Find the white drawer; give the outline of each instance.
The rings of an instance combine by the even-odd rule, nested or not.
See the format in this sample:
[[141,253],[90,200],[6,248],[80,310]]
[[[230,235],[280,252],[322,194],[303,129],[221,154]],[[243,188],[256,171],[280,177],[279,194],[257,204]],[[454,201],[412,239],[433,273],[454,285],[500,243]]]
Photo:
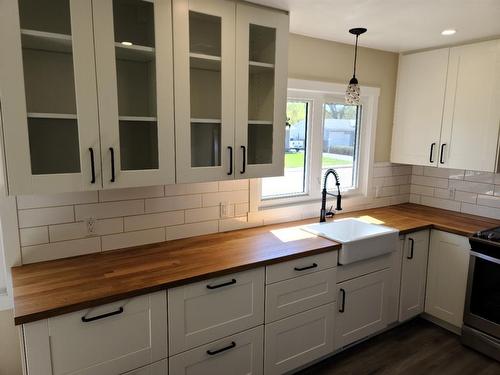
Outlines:
[[325,270],[268,285],[266,288],[266,323],[270,322],[323,305],[334,301],[336,297],[336,268],[331,268]]
[[247,329],[262,324],[264,320],[264,268],[257,268],[252,270],[186,285],[168,290],[168,296],[169,310],[168,315],[170,331],[169,340],[170,356],[189,349]]
[[338,283],[375,272],[388,268],[392,267],[392,257],[393,253],[389,253],[384,255],[353,263],[346,265],[339,265],[337,268],[337,281]]
[[144,367],[124,373],[123,375],[168,375],[168,364],[167,359],[165,359],[160,361]]
[[283,374],[329,354],[333,352],[334,348],[334,326],[335,304],[331,303],[266,325],[265,332],[265,375]]
[[147,365],[167,357],[167,321],[166,292],[162,291],[89,309],[67,314],[23,325],[28,373],[32,375],[39,374],[54,374],[103,375],[118,374]]
[[260,326],[199,347],[174,356],[169,359],[169,375],[220,375],[224,374],[237,375],[255,375],[262,374],[263,364],[263,326]]
[[266,267],[266,284],[269,284],[303,275],[320,271],[328,268],[337,267],[337,251],[330,251],[324,253],[296,259],[289,261],[276,264]]

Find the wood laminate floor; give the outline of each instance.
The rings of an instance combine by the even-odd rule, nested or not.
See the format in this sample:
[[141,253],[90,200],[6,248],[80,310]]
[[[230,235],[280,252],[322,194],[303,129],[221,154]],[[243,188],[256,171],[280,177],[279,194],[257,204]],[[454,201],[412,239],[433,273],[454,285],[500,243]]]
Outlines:
[[500,375],[500,363],[493,360],[460,344],[459,337],[425,320],[418,318],[392,330],[371,339],[333,357],[323,361],[298,373],[304,375],[392,375],[396,374],[417,375]]

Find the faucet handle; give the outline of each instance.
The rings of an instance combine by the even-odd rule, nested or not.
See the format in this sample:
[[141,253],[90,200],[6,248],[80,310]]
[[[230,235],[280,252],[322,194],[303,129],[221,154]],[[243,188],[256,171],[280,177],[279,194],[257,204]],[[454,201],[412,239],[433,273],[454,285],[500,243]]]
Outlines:
[[325,217],[329,217],[330,218],[334,216],[335,214],[335,212],[333,210],[333,205],[332,205],[329,210],[325,213]]

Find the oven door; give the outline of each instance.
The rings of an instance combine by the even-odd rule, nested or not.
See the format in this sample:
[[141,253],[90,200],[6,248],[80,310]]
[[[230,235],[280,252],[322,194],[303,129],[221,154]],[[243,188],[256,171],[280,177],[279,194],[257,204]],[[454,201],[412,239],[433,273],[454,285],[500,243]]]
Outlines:
[[500,259],[487,255],[473,251],[471,251],[471,256],[469,266],[467,289],[464,313],[464,323],[469,326],[488,334],[496,338],[500,338]]

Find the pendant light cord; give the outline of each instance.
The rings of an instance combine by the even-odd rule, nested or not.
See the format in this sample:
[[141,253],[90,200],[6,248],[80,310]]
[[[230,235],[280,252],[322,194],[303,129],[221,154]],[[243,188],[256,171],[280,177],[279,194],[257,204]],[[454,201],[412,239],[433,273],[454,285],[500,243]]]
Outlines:
[[359,35],[356,35],[355,49],[354,62],[354,67],[353,78],[355,78],[356,73],[357,57],[358,41],[358,39]]

